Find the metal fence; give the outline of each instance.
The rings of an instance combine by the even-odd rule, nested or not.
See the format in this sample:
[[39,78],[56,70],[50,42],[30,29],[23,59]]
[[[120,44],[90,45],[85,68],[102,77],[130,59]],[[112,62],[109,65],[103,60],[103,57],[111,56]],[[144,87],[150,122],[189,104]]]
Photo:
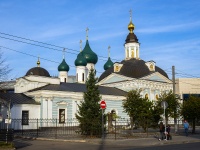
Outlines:
[[[70,139],[84,139],[89,137],[81,134],[78,120],[74,119],[66,119],[64,123],[59,123],[59,119],[29,119],[25,121],[21,119],[12,119],[11,123],[9,124],[5,124],[5,120],[3,120],[0,124],[0,129],[14,129],[14,136],[17,137],[21,137],[37,138],[41,138]],[[122,139],[136,137],[157,136],[158,134],[158,128],[155,129],[151,128],[148,129],[148,133],[144,133],[144,130],[141,128],[139,128],[131,130],[130,121],[129,119],[118,119],[109,124],[108,126],[108,122],[104,127],[104,134],[100,133],[102,134],[97,137],[102,137],[103,134],[105,138],[118,139]],[[182,133],[183,129],[181,125],[179,127],[179,132]],[[200,132],[200,128],[196,126],[196,132]],[[172,125],[171,133],[175,131]]]

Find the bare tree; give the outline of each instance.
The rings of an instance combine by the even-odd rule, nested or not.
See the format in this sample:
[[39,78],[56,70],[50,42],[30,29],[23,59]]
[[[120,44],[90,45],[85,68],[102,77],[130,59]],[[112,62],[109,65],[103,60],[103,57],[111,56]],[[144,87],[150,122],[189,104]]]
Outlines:
[[5,58],[3,58],[3,54],[0,50],[0,82],[7,80],[9,74],[11,70],[10,68],[9,70],[9,66],[10,65],[6,64]]

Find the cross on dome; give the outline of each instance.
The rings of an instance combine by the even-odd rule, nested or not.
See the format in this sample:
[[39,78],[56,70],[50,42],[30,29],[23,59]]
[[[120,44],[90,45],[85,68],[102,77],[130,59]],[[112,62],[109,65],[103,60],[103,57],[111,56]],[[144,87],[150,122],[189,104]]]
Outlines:
[[86,40],[88,40],[88,34],[89,28],[87,26],[86,31]]
[[65,59],[65,51],[66,49],[64,47],[63,52],[63,59]]
[[82,40],[80,40],[79,44],[80,42],[80,53],[82,50]]
[[112,47],[108,46],[108,57],[110,57],[110,48]]

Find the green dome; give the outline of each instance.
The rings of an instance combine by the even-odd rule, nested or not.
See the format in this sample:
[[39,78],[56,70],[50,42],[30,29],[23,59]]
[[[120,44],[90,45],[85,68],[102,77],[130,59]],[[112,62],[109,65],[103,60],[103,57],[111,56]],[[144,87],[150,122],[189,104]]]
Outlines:
[[96,54],[96,53],[93,52],[90,47],[89,44],[88,40],[86,40],[86,44],[82,52],[84,57],[86,58],[87,62],[87,63],[91,63],[96,64],[98,60],[98,58]]
[[83,54],[81,51],[78,55],[76,60],[75,61],[75,66],[86,66],[87,64],[87,60],[86,60],[84,56],[83,58]]
[[112,67],[113,67],[113,63],[110,58],[110,56],[107,61],[104,65],[104,70],[106,70]]
[[58,71],[67,71],[68,72],[69,71],[69,67],[67,63],[66,64],[65,60],[64,58],[62,62],[58,67]]

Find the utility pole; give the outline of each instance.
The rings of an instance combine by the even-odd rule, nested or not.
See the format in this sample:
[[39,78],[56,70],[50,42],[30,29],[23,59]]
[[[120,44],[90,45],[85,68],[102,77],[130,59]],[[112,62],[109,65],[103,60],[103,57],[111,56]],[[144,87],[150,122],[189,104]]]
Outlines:
[[[172,66],[172,74],[173,88],[173,94],[175,95],[176,94],[175,87],[175,66]],[[175,133],[177,133],[177,120],[176,116],[174,118],[174,123]],[[175,108],[174,112],[175,114],[176,115],[177,111]]]

